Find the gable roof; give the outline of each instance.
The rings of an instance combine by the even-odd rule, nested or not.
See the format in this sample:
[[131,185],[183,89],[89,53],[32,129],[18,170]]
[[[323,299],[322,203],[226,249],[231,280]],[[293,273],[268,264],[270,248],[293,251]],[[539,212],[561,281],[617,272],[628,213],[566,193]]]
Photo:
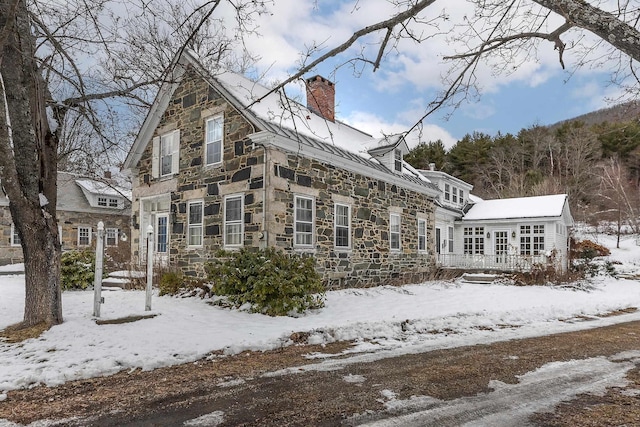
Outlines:
[[464,216],[462,220],[493,220],[506,219],[529,218],[544,218],[561,217],[567,203],[568,196],[565,194],[554,195],[514,198],[486,200],[480,201],[473,205]]
[[[212,75],[187,51],[175,59],[171,69],[171,76],[161,88],[125,161],[124,168],[133,169],[139,161],[146,146],[150,141],[173,94],[178,86],[187,66],[191,66],[238,111],[257,129],[264,130],[250,135],[251,140],[265,144],[271,144],[348,169],[354,172],[400,185],[433,197],[439,193],[439,189],[414,169],[404,168],[409,173],[399,174],[395,173],[370,156],[366,151],[372,144],[380,144],[380,140],[337,120],[333,122],[325,119],[301,104],[289,98],[281,92],[268,94],[269,89],[239,74],[225,71]],[[255,101],[265,96],[259,103]]]

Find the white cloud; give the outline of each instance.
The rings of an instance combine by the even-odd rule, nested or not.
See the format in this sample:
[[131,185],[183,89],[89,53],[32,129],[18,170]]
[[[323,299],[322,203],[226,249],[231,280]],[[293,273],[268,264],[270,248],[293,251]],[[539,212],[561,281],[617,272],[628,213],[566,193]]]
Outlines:
[[[368,112],[358,111],[354,111],[343,119],[345,122],[354,127],[370,134],[375,137],[380,137],[391,134],[405,132],[411,128],[415,122],[410,122],[411,117],[407,117],[406,121],[397,121],[389,122],[384,118]],[[437,125],[430,123],[425,123],[422,128],[422,141],[427,142],[441,140],[446,148],[453,146],[457,141],[447,130]],[[411,149],[420,142],[416,139],[411,138],[407,141]]]

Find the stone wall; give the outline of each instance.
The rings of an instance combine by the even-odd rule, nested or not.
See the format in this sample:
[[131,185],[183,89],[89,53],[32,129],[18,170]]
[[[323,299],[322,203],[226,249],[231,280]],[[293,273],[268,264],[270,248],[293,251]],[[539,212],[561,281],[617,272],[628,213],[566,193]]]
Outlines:
[[[424,194],[405,190],[390,183],[374,179],[292,153],[254,143],[247,136],[258,131],[245,118],[193,71],[188,71],[161,119],[155,136],[172,129],[180,129],[180,170],[176,176],[165,179],[151,179],[152,145],[149,141],[138,165],[138,178],[134,180],[133,214],[139,217],[140,197],[171,193],[171,224],[169,264],[190,276],[204,276],[204,263],[215,257],[218,250],[224,248],[224,196],[242,194],[244,202],[244,246],[261,247],[274,246],[292,253],[310,253],[316,257],[319,269],[328,287],[368,286],[386,283],[405,283],[420,280],[432,270],[434,205]],[[294,195],[312,196],[315,200],[315,226],[313,247],[300,250],[293,247]],[[206,117],[224,112],[224,160],[221,166],[204,167],[204,126]],[[351,249],[339,250],[334,249],[334,206],[336,202],[351,206]],[[204,200],[203,247],[191,247],[187,245],[188,202]],[[389,250],[389,217],[391,210],[401,216],[401,251]],[[417,249],[417,216],[427,220],[427,253],[419,253]],[[132,246],[136,259],[140,232],[134,225]]]

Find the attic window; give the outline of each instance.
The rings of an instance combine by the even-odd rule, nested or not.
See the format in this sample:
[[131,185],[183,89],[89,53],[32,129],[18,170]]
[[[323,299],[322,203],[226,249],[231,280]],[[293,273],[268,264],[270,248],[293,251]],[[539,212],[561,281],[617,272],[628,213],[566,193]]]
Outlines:
[[98,206],[105,207],[107,206],[107,198],[105,197],[98,197],[98,201],[97,202]]
[[402,154],[401,150],[397,149],[394,152],[394,170],[398,172],[402,172]]
[[118,207],[118,199],[116,198],[109,198],[109,207]]

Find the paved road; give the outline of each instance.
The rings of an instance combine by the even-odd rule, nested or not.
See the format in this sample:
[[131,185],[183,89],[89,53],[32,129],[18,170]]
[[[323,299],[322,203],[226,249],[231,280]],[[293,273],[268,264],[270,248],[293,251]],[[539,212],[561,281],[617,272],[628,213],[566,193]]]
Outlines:
[[559,402],[573,399],[579,393],[604,393],[608,387],[636,387],[640,385],[628,384],[627,375],[629,371],[640,366],[640,321],[592,330],[396,357],[365,363],[346,364],[341,369],[329,371],[308,367],[299,373],[273,373],[250,377],[237,375],[232,378],[209,378],[207,372],[186,391],[143,400],[139,404],[90,419],[68,421],[68,425],[125,426],[335,426],[339,425],[402,426],[535,426],[530,416],[536,412],[552,411]]

